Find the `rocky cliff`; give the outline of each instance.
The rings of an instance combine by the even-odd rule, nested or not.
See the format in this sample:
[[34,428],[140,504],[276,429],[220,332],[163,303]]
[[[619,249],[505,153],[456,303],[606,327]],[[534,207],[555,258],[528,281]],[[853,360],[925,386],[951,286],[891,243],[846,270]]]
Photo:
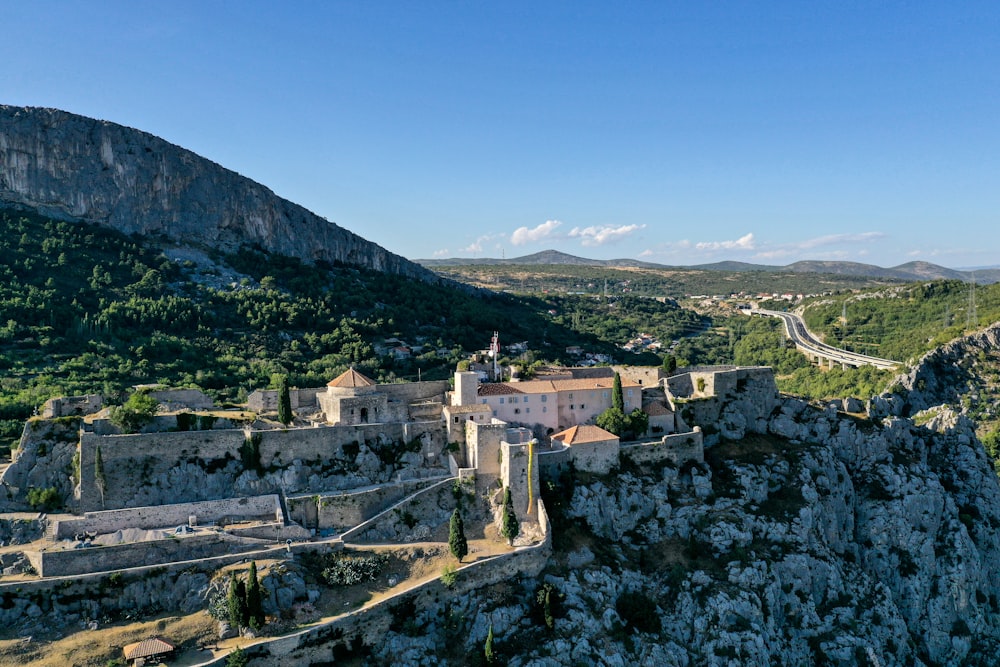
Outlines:
[[[546,494],[554,532],[555,555],[542,575],[474,591],[420,611],[415,623],[429,630],[418,638],[390,632],[373,653],[377,664],[432,665],[446,655],[455,663],[480,657],[491,626],[497,651],[509,665],[881,665],[995,665],[1000,645],[1000,487],[992,462],[977,441],[973,421],[942,405],[923,412],[897,394],[872,400],[871,405],[914,414],[912,418],[888,416],[867,420],[790,398],[779,399],[767,420],[739,420],[727,408],[718,417],[726,437],[706,450],[706,464],[648,466],[625,463],[608,477],[581,477]],[[455,635],[466,636],[466,655],[455,657]]]
[[0,105],[0,204],[28,207],[53,218],[102,224],[127,234],[162,235],[176,242],[232,252],[244,244],[313,262],[343,263],[435,282],[437,278],[429,271],[278,196],[265,187],[178,146],[138,130],[53,109]]

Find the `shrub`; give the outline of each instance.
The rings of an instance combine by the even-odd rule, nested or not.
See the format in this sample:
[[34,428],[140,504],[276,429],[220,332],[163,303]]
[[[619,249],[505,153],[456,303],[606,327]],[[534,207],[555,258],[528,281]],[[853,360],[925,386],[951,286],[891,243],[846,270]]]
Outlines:
[[449,564],[442,569],[441,578],[442,583],[447,587],[450,588],[457,582],[457,568],[453,565]]
[[322,573],[323,579],[330,585],[347,586],[375,580],[389,560],[386,554],[378,553],[356,556],[336,555]]
[[33,508],[48,511],[56,508],[62,505],[63,500],[58,490],[54,487],[42,488],[29,488],[26,495],[27,502]]
[[640,591],[626,591],[619,596],[616,602],[616,611],[626,624],[626,626],[639,632],[658,633],[662,630],[662,624],[655,601]]

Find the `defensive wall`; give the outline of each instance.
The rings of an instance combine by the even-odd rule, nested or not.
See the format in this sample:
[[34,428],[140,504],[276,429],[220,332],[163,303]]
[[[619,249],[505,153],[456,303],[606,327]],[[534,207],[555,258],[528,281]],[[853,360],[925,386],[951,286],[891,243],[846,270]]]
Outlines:
[[715,432],[719,423],[723,421],[723,413],[738,415],[754,432],[766,427],[766,421],[779,400],[772,369],[768,367],[741,367],[736,369],[714,370],[694,370],[669,377],[664,382],[667,397],[677,418],[679,430],[690,430],[694,424],[702,425],[706,432]]
[[213,532],[208,534],[194,534],[147,541],[105,546],[94,546],[78,549],[51,549],[34,552],[25,550],[26,555],[41,577],[69,576],[94,572],[116,570],[198,559],[259,549],[261,544],[247,543],[220,533]]
[[[92,433],[82,433],[80,443],[80,508],[85,511],[126,507],[138,490],[150,477],[165,473],[184,462],[195,462],[209,471],[225,467],[230,461],[241,461],[243,446],[249,441],[255,442],[261,469],[282,469],[303,461],[327,461],[334,458],[353,460],[353,456],[344,453],[344,447],[365,443],[373,447],[420,441],[420,454],[424,466],[442,467],[446,464],[441,455],[445,444],[444,427],[441,421],[351,425],[256,431],[239,429],[102,436]],[[98,446],[101,451],[105,481],[103,498],[96,484],[95,459]],[[216,499],[197,490],[194,497],[183,498],[184,502]]]
[[329,530],[342,531],[358,525],[378,514],[393,504],[430,485],[441,481],[441,476],[428,479],[405,480],[358,490],[292,497],[286,498],[286,506],[291,520],[305,527],[320,530]]
[[284,517],[277,494],[238,498],[102,511],[86,512],[83,517],[52,522],[51,535],[56,539],[70,539],[81,533],[105,534],[130,528],[151,529],[188,525],[192,517],[196,525],[212,524],[224,520],[246,520],[261,519],[283,521]]
[[[395,617],[412,604],[417,608],[427,608],[437,604],[443,598],[452,598],[480,588],[518,579],[538,577],[547,564],[551,553],[551,531],[543,503],[538,499],[536,514],[545,537],[534,545],[515,549],[511,552],[463,565],[456,570],[456,579],[453,585],[447,586],[437,577],[371,605],[294,634],[247,646],[243,649],[251,664],[259,660],[264,664],[335,664],[358,644],[373,646],[382,643]],[[200,664],[196,667],[224,667],[229,656],[222,656]]]
[[220,568],[249,559],[263,560],[287,557],[305,551],[328,551],[341,549],[343,545],[337,541],[299,544],[268,546],[251,551],[232,553],[196,560],[159,563],[118,572],[106,571],[82,573],[65,577],[53,577],[32,580],[0,581],[0,635],[9,636],[3,629],[16,628],[26,615],[45,618],[50,615],[61,623],[135,613],[140,610],[190,613],[204,609],[203,589]]
[[82,416],[95,413],[103,407],[103,397],[98,394],[88,394],[90,395],[52,398],[44,402],[40,416],[44,419],[49,419],[67,416]]
[[[393,413],[398,413],[399,409],[405,409],[410,403],[430,401],[442,402],[450,386],[448,380],[434,381],[381,384],[376,385],[377,392],[386,396],[389,402],[399,404]],[[288,392],[292,410],[319,410],[320,406],[318,395],[327,393],[327,387],[292,389]],[[260,413],[277,411],[278,394],[277,390],[256,390],[248,396],[248,410]],[[395,417],[405,420],[407,415],[395,414]]]
[[[396,543],[403,544],[428,540],[435,529],[447,523],[457,505],[457,501],[453,492],[454,478],[448,477],[408,497],[343,533],[341,540],[346,543]],[[467,522],[474,523],[473,517],[468,514],[475,511],[474,507],[469,509],[465,516]]]
[[688,460],[704,461],[703,433],[700,427],[696,426],[692,432],[667,435],[657,442],[649,442],[626,444],[621,446],[621,454],[638,464],[670,461],[678,465]]
[[[241,428],[245,425],[226,418],[217,417],[213,415],[197,415],[190,413],[182,413],[174,415],[158,415],[140,429],[140,434],[148,434],[181,431],[185,432],[213,430],[227,430]],[[107,418],[97,418],[84,422],[84,430],[95,435],[121,435],[122,431]],[[193,420],[185,426],[181,424],[182,419],[188,419]]]

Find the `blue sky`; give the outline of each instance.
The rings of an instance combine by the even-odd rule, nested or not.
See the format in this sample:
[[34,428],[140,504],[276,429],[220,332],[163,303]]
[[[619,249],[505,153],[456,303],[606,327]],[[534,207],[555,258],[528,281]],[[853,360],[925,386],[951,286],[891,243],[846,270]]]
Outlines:
[[954,267],[1000,265],[1000,5],[995,2],[768,2],[744,3],[653,2],[512,2],[508,3],[368,2],[15,2],[5,3],[0,51],[0,103],[54,107],[143,129],[205,156],[410,259],[447,256],[512,257],[550,248],[593,258],[628,257],[681,265],[728,259],[780,265],[803,259],[838,259],[890,266],[919,259]]

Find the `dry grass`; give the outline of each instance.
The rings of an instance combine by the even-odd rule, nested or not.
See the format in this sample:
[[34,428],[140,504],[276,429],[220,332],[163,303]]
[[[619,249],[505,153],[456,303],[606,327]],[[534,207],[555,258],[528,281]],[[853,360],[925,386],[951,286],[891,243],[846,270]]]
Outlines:
[[102,667],[112,660],[123,660],[122,648],[126,645],[158,634],[178,645],[183,651],[178,660],[171,661],[171,667],[181,667],[207,659],[208,653],[197,650],[199,644],[212,640],[215,636],[215,621],[202,611],[188,616],[165,616],[151,621],[114,625],[92,630],[83,630],[61,639],[50,641],[17,639],[0,641],[0,666],[50,667]]

